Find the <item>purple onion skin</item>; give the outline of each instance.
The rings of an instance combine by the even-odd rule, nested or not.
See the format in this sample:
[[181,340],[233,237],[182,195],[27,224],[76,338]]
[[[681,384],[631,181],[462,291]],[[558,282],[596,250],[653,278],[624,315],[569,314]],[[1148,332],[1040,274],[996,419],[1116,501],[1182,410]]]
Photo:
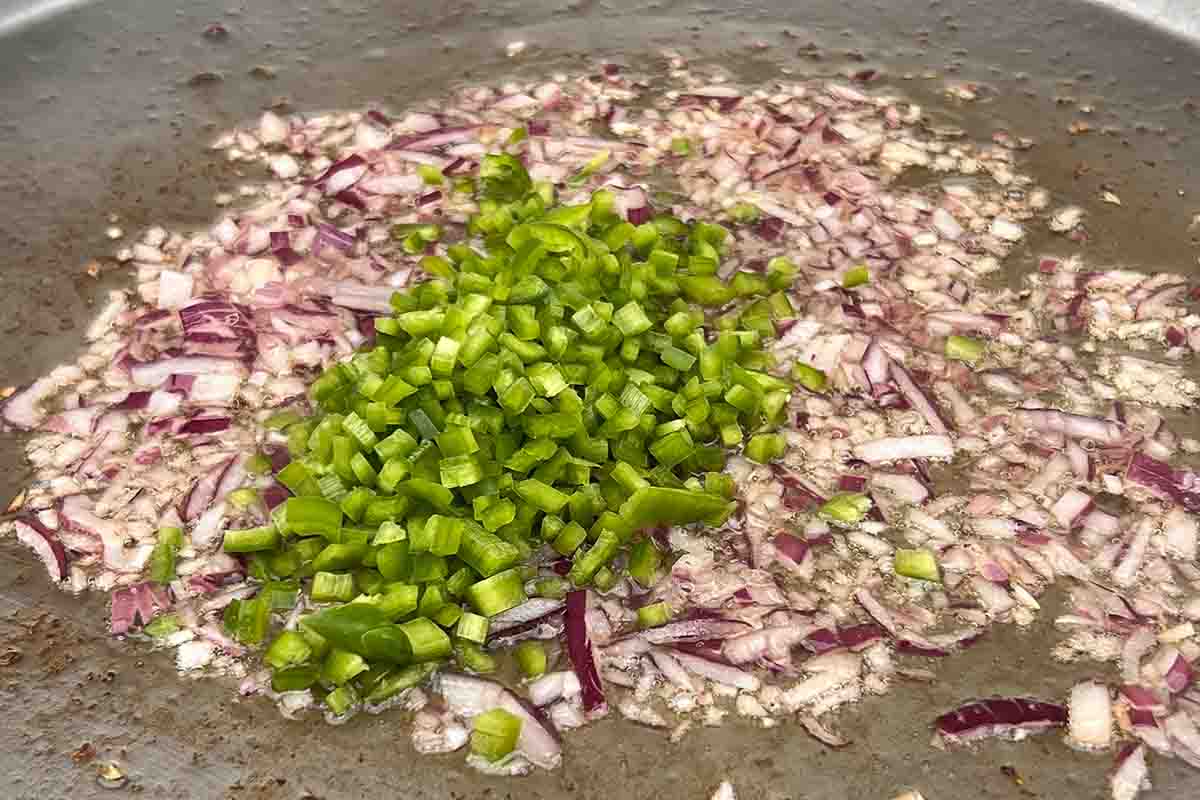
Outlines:
[[790,534],[781,532],[776,535],[773,541],[775,548],[783,555],[796,564],[801,564],[811,547],[808,542]]
[[586,590],[575,590],[566,595],[566,627],[568,655],[581,685],[584,707],[588,712],[605,705],[605,697],[597,668],[592,655],[591,644],[586,625],[587,595]]
[[969,703],[938,717],[935,721],[936,730],[944,736],[962,738],[989,735],[999,735],[1020,729],[1035,729],[1064,726],[1067,722],[1067,709],[1060,705],[1046,703],[1030,698],[1017,697],[988,699]]
[[628,209],[626,213],[627,219],[631,224],[640,225],[648,222],[654,217],[654,209],[648,205]]
[[144,408],[148,405],[151,393],[150,391],[133,391],[123,400],[119,403],[111,406],[111,410],[140,410]]
[[357,154],[354,154],[329,166],[322,174],[312,181],[310,185],[322,185],[332,176],[338,172],[366,164],[365,158]]
[[1126,475],[1127,480],[1160,491],[1191,512],[1200,512],[1200,494],[1186,489],[1183,484],[1184,473],[1175,470],[1165,463],[1140,452],[1135,452],[1132,456]]
[[865,623],[835,630],[825,628],[817,630],[811,634],[803,641],[802,646],[811,651],[818,654],[840,648],[853,648],[882,638],[887,634],[880,626],[874,623]]
[[35,516],[31,514],[23,514],[15,520],[17,523],[24,524],[40,536],[49,547],[57,568],[59,581],[66,580],[69,574],[69,560],[66,550],[55,532],[49,529]]

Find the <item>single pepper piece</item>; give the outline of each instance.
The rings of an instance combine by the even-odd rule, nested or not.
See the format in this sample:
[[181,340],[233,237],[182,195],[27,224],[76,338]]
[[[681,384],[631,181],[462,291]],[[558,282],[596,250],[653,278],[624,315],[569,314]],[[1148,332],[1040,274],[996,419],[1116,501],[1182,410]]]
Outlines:
[[941,582],[939,566],[935,555],[930,551],[923,549],[898,549],[894,556],[894,572],[905,577],[937,583]]
[[272,643],[264,655],[263,661],[275,669],[280,670],[306,663],[313,655],[312,648],[304,637],[297,631],[283,631]]
[[436,671],[438,664],[431,662],[427,662],[397,669],[384,675],[375,685],[366,698],[369,703],[378,704],[390,699],[405,690],[419,685],[426,681]]
[[791,369],[791,377],[803,387],[815,393],[823,393],[827,385],[827,376],[823,371],[799,362],[794,362]]
[[150,578],[154,583],[167,584],[176,579],[176,565],[178,552],[183,544],[183,534],[182,529],[175,527],[164,527],[159,530],[158,539],[150,558]]
[[947,358],[972,364],[982,358],[986,351],[986,345],[982,342],[972,338],[955,335],[951,335],[947,339],[945,345],[945,354]]
[[544,646],[540,641],[532,640],[526,640],[518,644],[514,653],[518,666],[525,677],[530,679],[539,677],[546,672],[548,665],[548,657]]
[[449,657],[453,651],[452,642],[446,633],[432,621],[424,617],[420,617],[398,626],[408,640],[411,648],[413,662],[435,661]]
[[480,615],[487,617],[493,616],[523,603],[527,598],[521,573],[515,569],[509,569],[477,582],[466,590],[466,598]]
[[404,665],[410,662],[413,656],[412,645],[407,634],[400,625],[385,625],[366,631],[361,638],[361,650],[364,655],[374,661],[383,661],[395,664]]
[[631,528],[638,529],[660,524],[679,525],[701,522],[712,525],[722,525],[735,508],[735,504],[720,497],[701,491],[662,487],[650,487],[637,490],[621,506],[620,515]]
[[865,517],[872,507],[872,501],[867,495],[858,493],[841,493],[835,495],[825,502],[818,510],[818,516],[827,521],[843,525],[853,525],[859,522]]
[[847,271],[843,276],[842,282],[843,288],[850,289],[870,282],[870,274],[866,265],[859,265]]
[[473,731],[470,736],[470,748],[472,753],[492,762],[498,761],[513,752],[519,738],[522,726],[521,718],[503,709],[496,708],[484,712],[473,719]]
[[385,611],[371,604],[365,603],[348,603],[344,605],[328,608],[303,618],[305,625],[337,647],[358,653],[362,648],[362,636],[370,630],[390,624],[391,620]]

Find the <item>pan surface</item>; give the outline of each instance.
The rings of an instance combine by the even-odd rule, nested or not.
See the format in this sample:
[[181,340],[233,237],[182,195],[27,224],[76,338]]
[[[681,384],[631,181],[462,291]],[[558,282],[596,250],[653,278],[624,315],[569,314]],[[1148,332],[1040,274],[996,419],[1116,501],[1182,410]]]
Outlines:
[[[129,233],[152,223],[194,227],[214,217],[213,195],[239,178],[204,149],[215,133],[274,104],[305,110],[378,101],[397,108],[461,82],[494,80],[499,76],[586,67],[600,57],[637,64],[666,45],[726,67],[744,81],[775,77],[783,66],[799,74],[833,74],[851,64],[883,67],[887,81],[981,138],[1000,126],[1038,139],[1024,163],[1059,199],[1087,206],[1095,238],[1085,253],[1097,264],[1195,273],[1197,253],[1187,227],[1200,207],[1200,142],[1192,133],[1200,90],[1200,61],[1195,43],[1107,8],[1081,2],[1039,3],[1016,0],[831,0],[698,3],[571,0],[493,2],[356,0],[156,3],[133,2],[29,4],[0,0],[0,278],[2,383],[17,386],[76,353],[84,327],[107,289],[128,283],[121,266],[101,259],[97,278],[89,274],[89,260],[112,250],[103,233],[112,213]],[[112,796],[96,785],[94,769],[71,758],[85,743],[122,764],[144,798],[545,798],[706,797],[725,778],[746,798],[889,798],[910,787],[930,798],[1105,798],[1108,757],[1077,754],[1052,735],[949,753],[928,746],[931,717],[977,694],[1021,692],[1063,698],[1075,671],[1048,659],[1055,635],[1045,621],[1029,631],[1002,626],[980,646],[939,666],[936,684],[902,687],[881,701],[866,701],[843,715],[839,726],[856,744],[842,751],[827,750],[790,725],[764,731],[739,723],[695,731],[671,745],[663,735],[611,718],[568,737],[563,769],[516,780],[485,779],[463,766],[461,757],[419,758],[410,749],[406,727],[393,715],[356,719],[342,728],[283,720],[265,700],[238,700],[227,681],[181,681],[167,659],[104,635],[102,596],[75,598],[51,588],[31,555],[8,540],[0,542],[0,651],[14,649],[20,660],[1,667],[0,797],[24,800]],[[1199,795],[1200,775],[1175,762],[1159,762],[1148,799]],[[27,478],[17,438],[0,438],[0,499],[7,501]],[[1113,4],[1196,33],[1189,3],[1120,1]],[[988,83],[996,97],[970,108],[952,107],[937,92],[947,78]],[[1062,244],[1042,237],[1011,259],[1015,270]],[[530,45],[519,59],[507,59],[503,45],[519,38]],[[1120,208],[1097,201],[1102,183],[1121,195]],[[1085,117],[1097,133],[1075,137],[1067,126]],[[217,21],[228,35],[203,35]]]

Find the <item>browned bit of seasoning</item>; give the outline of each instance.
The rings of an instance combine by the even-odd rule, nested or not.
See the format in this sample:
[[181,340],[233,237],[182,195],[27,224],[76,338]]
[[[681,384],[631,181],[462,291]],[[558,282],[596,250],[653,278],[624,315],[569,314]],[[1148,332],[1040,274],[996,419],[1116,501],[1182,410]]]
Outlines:
[[213,71],[203,71],[193,75],[187,82],[190,86],[196,87],[215,84],[223,81],[223,77],[220,73]]
[[1088,122],[1081,120],[1073,121],[1068,128],[1068,132],[1072,135],[1078,135],[1085,134],[1091,131],[1092,127]]
[[1017,786],[1024,786],[1024,779],[1016,769],[1016,768],[1010,765],[1003,765],[1001,768],[1002,773],[1012,780]]
[[96,748],[89,742],[85,742],[70,754],[72,761],[77,764],[85,764],[90,762],[96,758],[97,752]]
[[12,396],[16,391],[16,387],[10,386],[0,388],[0,399],[6,399]]
[[21,491],[15,496],[6,508],[6,513],[13,513],[21,509],[25,503],[26,495],[24,491]]
[[85,270],[87,275],[92,278],[97,278],[99,275],[102,267],[98,261],[92,260],[86,266]]
[[15,665],[23,656],[23,652],[19,649],[10,647],[0,654],[0,667],[5,667]]
[[127,785],[129,778],[116,761],[102,761],[96,763],[97,773],[97,782],[102,788],[109,789],[119,789]]

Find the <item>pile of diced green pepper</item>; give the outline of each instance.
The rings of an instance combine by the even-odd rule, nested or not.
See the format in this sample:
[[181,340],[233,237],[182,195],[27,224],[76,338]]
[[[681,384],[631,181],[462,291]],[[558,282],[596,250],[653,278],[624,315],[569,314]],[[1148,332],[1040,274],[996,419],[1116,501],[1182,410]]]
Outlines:
[[[716,274],[729,236],[722,226],[661,215],[640,226],[622,220],[610,191],[598,190],[582,205],[558,205],[551,186],[534,184],[516,157],[501,154],[486,156],[474,188],[481,210],[470,223],[471,240],[420,261],[430,279],[393,295],[394,315],[377,318],[374,344],[324,372],[311,386],[314,415],[280,412],[267,425],[285,432],[292,461],[273,477],[291,492],[263,527],[225,532],[224,550],[245,555],[263,590],[228,607],[225,624],[235,638],[250,645],[270,639],[272,614],[292,608],[303,591],[317,610],[274,637],[264,653],[277,691],[315,689],[333,714],[344,714],[361,702],[379,703],[422,681],[447,659],[480,673],[495,668],[485,649],[490,618],[536,596],[561,597],[573,587],[609,588],[620,578],[613,562],[623,553],[624,572],[647,587],[661,576],[666,556],[644,530],[663,524],[722,523],[734,509],[732,479],[722,472],[727,451],[736,447],[760,463],[780,458],[791,382],[771,375],[772,359],[761,345],[793,311],[786,294],[795,270],[787,259],[775,258],[764,273],[738,272],[727,282]],[[516,652],[518,664],[530,676],[548,668],[540,643],[524,642]],[[531,555],[547,546],[570,563],[565,577],[527,565]],[[500,757],[516,738],[483,731],[487,757]],[[397,239],[438,240],[436,227],[397,226]],[[638,617],[644,627],[670,619],[666,604],[655,604]],[[247,460],[252,471],[269,472],[269,461],[260,454]]]

